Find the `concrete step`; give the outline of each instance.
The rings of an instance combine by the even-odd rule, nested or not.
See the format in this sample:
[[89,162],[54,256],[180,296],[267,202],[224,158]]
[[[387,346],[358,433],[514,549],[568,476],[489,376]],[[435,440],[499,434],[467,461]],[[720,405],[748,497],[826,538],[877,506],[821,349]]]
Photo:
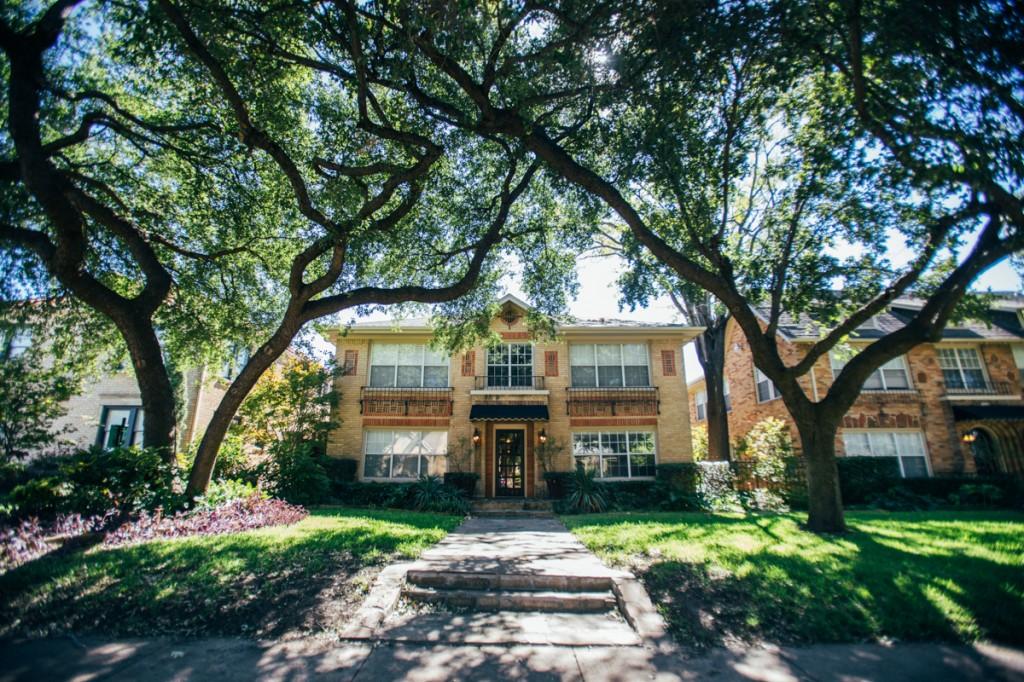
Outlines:
[[543,499],[532,499],[516,498],[512,499],[498,498],[477,498],[472,501],[472,509],[475,511],[552,511],[552,501]]
[[496,518],[553,518],[553,514],[551,511],[529,510],[471,510],[470,515],[475,517]]
[[526,611],[551,612],[593,613],[610,611],[616,607],[615,597],[610,591],[596,592],[529,591],[464,590],[454,589],[439,589],[415,586],[406,586],[402,595],[411,600],[427,603],[439,603],[454,607],[493,611]]
[[556,575],[505,573],[444,571],[411,569],[406,574],[406,581],[413,586],[441,589],[469,590],[536,591],[591,592],[611,590],[613,581],[609,576]]
[[454,613],[439,611],[405,611],[390,612],[374,636],[378,641],[486,645],[504,644],[513,645],[520,644],[574,646],[636,646],[642,642],[637,633],[615,612],[593,613],[566,613],[507,611],[483,611]]

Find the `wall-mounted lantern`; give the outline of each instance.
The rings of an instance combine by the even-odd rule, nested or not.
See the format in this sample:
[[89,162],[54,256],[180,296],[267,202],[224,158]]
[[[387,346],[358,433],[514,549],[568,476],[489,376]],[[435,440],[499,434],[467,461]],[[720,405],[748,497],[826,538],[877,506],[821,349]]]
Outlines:
[[475,428],[472,437],[472,441],[474,445],[479,445],[481,440],[481,436],[479,430],[480,429]]
[[962,437],[962,441],[969,444],[975,442],[977,438],[977,435],[975,431],[971,430],[964,433]]
[[548,438],[546,433],[544,429],[541,429],[538,435],[538,441],[542,444],[546,443]]

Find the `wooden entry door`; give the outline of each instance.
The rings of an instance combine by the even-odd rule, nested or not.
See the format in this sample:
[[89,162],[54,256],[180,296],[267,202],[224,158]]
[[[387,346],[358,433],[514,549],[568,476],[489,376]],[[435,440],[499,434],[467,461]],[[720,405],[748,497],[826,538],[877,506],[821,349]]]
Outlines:
[[524,496],[525,444],[524,430],[518,429],[496,429],[495,434],[496,483],[495,488],[495,495],[505,497]]

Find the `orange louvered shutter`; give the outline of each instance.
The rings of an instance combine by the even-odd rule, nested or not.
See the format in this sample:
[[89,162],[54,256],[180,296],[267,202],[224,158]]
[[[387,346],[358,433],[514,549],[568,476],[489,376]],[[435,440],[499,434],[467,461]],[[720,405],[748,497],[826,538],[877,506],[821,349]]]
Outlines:
[[664,376],[676,376],[676,368],[675,355],[674,351],[668,350],[661,351],[661,356]]
[[345,350],[344,357],[343,374],[347,376],[355,375],[357,373],[358,357],[358,351],[354,350]]
[[475,362],[475,351],[468,351],[463,355],[462,370],[462,376],[469,377],[474,376]]
[[550,377],[557,377],[559,372],[558,367],[558,355],[557,351],[545,351],[544,357],[545,363],[545,376]]

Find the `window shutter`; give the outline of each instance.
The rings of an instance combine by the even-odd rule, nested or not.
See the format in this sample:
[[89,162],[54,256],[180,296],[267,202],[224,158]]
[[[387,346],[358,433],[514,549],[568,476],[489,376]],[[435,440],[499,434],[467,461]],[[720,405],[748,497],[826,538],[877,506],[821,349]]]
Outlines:
[[474,376],[475,366],[475,351],[468,351],[463,355],[462,370],[462,376],[466,377],[470,377]]
[[671,350],[663,350],[661,353],[663,372],[663,376],[676,376],[675,352]]
[[343,375],[350,376],[357,374],[358,356],[358,350],[346,350],[344,354],[344,360]]
[[558,365],[558,355],[557,351],[545,351],[545,376],[550,377],[557,377],[559,372]]

